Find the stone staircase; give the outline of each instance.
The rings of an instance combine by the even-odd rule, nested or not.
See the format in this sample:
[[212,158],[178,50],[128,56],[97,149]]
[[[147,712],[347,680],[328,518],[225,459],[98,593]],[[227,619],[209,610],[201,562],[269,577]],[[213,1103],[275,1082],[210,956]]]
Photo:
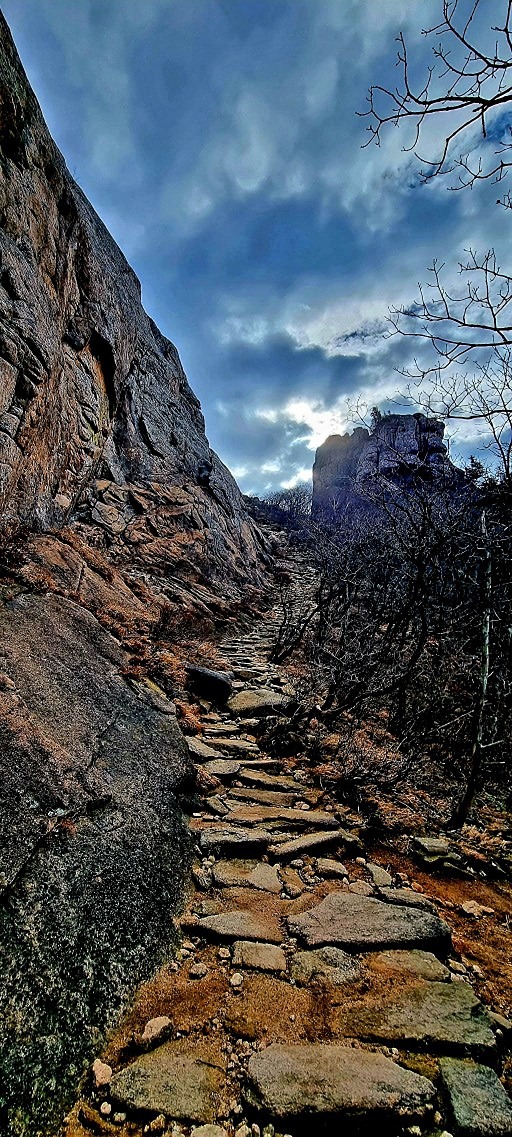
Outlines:
[[[361,1134],[373,1133],[377,1124],[387,1134],[501,1137],[512,1133],[512,1106],[499,1078],[508,1023],[488,1013],[472,989],[469,970],[456,959],[449,928],[430,899],[406,878],[367,858],[355,816],[325,793],[296,762],[267,756],[256,741],[263,716],[284,714],[292,690],[282,669],[268,661],[282,614],[279,604],[260,624],[221,643],[223,659],[233,675],[234,693],[223,710],[204,707],[202,736],[187,738],[204,796],[189,822],[194,844],[193,887],[181,924],[183,938],[177,957],[140,991],[122,1027],[92,1069],[89,1094],[78,1103],[67,1121],[67,1137],[93,1133],[193,1135],[197,1137],[255,1137],[303,1133],[312,1123]],[[302,611],[311,598],[311,581],[298,557],[289,565],[291,600]]]

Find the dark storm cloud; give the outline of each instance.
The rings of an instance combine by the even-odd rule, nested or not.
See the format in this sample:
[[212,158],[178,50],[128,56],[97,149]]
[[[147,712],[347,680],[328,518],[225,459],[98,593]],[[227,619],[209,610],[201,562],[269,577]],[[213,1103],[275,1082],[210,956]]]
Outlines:
[[[409,341],[385,338],[388,304],[410,303],[432,257],[462,257],[464,248],[504,244],[503,216],[490,206],[496,195],[485,184],[469,195],[448,193],[440,184],[419,185],[414,161],[402,148],[407,137],[400,131],[389,131],[380,150],[361,148],[365,123],[354,114],[364,106],[367,85],[387,77],[394,83],[394,37],[402,27],[411,45],[411,68],[423,72],[427,56],[421,28],[438,17],[440,0],[411,4],[409,0],[95,0],[4,0],[3,8],[50,127],[76,177],[123,248],[142,281],[144,303],[163,330],[178,346],[192,385],[202,401],[210,440],[247,490],[282,484],[306,475],[318,443],[331,431],[345,429],[351,418],[346,402],[386,405],[401,383],[393,368],[407,366],[413,351]],[[434,122],[428,142],[435,152],[440,130]]]

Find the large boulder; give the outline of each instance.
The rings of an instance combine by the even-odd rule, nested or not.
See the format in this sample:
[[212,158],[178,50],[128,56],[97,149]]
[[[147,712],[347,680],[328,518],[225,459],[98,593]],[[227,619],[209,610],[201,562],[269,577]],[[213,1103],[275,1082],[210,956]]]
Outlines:
[[0,1096],[4,1099],[13,1134],[25,1131],[15,1118],[26,1115],[27,1133],[34,1133],[80,1077],[83,1059],[93,1055],[101,1032],[114,1021],[129,990],[145,977],[173,938],[170,916],[180,904],[188,845],[177,794],[193,768],[170,705],[156,709],[152,689],[138,683],[135,690],[123,675],[128,659],[118,642],[80,605],[60,597],[23,594],[0,607],[0,749],[2,757],[0,952],[0,1049],[2,1054]]
[[190,664],[185,667],[188,678],[188,685],[197,695],[220,706],[224,705],[232,694],[233,690],[232,679],[232,674],[221,672]]
[[285,709],[291,699],[279,692],[265,688],[240,690],[228,700],[228,708],[233,715],[246,717],[270,715]]

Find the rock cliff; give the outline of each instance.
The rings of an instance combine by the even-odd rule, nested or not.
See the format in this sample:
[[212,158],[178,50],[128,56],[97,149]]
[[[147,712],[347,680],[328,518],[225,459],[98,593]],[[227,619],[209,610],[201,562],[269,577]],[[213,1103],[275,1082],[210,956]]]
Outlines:
[[70,174],[47,129],[5,23],[0,14],[0,775],[2,783],[0,877],[0,1131],[18,1135],[52,1131],[52,1119],[132,987],[148,974],[173,937],[172,915],[179,905],[188,853],[178,799],[192,771],[172,702],[173,676],[167,674],[158,636],[173,623],[186,635],[193,618],[220,622],[247,590],[264,582],[266,548],[231,475],[208,445],[199,403],[188,384],[176,350],[142,309],[139,281]]
[[384,415],[372,431],[359,427],[350,434],[330,436],[317,450],[313,470],[313,514],[318,515],[340,515],[348,509],[362,509],[387,490],[403,489],[415,479],[453,484],[461,475],[449,460],[446,446],[443,440],[444,426],[440,421],[418,413],[413,415]]

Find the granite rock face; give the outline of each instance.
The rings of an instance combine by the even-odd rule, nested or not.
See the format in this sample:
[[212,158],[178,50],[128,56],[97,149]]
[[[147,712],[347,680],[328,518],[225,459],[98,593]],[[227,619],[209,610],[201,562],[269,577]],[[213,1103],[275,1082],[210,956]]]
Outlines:
[[187,381],[177,351],[142,308],[140,282],[71,175],[50,136],[4,20],[0,14],[0,767],[3,852],[0,866],[1,1022],[0,1127],[17,1137],[51,1127],[64,1099],[130,990],[151,971],[172,937],[172,915],[179,905],[187,857],[178,794],[192,767],[173,713],[172,682],[163,690],[131,669],[130,643],[141,646],[168,609],[214,617],[264,579],[265,543],[245,509],[238,486],[207,443],[200,406]]
[[175,565],[179,550],[161,544],[186,533],[189,557],[199,573],[227,572],[242,580],[258,574],[258,535],[231,474],[208,446],[200,406],[187,381],[176,348],[161,333],[141,305],[141,285],[124,256],[69,173],[62,156],[50,136],[3,19],[0,25],[0,216],[0,511],[3,527],[10,531],[25,523],[45,528],[78,518],[115,546],[119,556]]
[[0,1097],[9,1134],[37,1133],[81,1077],[82,1062],[93,1055],[102,1032],[116,1017],[130,987],[150,973],[153,961],[169,946],[173,935],[171,914],[179,906],[189,847],[177,796],[189,770],[189,757],[169,701],[166,712],[153,706],[151,689],[142,683],[134,689],[121,674],[127,656],[119,644],[83,607],[62,598],[23,594],[0,607],[0,752],[2,756],[0,831]]
[[406,487],[413,477],[418,475],[424,480],[454,484],[460,477],[448,458],[446,445],[443,440],[444,426],[440,421],[419,413],[412,415],[384,415],[371,433],[365,428],[356,428],[352,434],[332,435],[317,449],[313,471],[313,515],[340,516],[354,507],[360,510],[377,498],[388,488]]

